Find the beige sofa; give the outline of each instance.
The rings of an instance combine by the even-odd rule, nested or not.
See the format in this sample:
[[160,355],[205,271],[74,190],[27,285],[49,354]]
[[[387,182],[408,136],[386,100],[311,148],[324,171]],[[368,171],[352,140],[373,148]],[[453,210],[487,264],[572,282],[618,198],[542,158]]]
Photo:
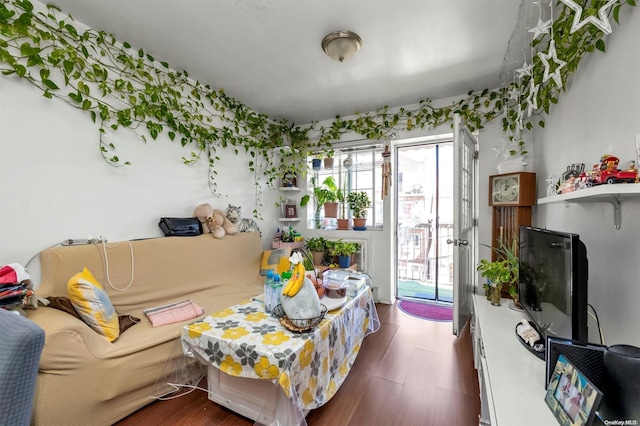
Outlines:
[[109,243],[106,250],[109,278],[114,287],[123,288],[130,282],[133,257],[133,282],[128,290],[116,291],[106,281],[104,248],[101,244],[49,248],[41,253],[42,282],[37,291],[38,297],[67,296],[67,281],[86,266],[105,288],[118,314],[129,314],[142,319],[112,343],[70,314],[47,306],[28,311],[28,316],[46,331],[46,339],[40,363],[32,423],[44,425],[110,425],[154,400],[149,397],[158,393],[156,382],[181,364],[178,360],[181,355],[179,338],[181,329],[188,321],[153,328],[143,313],[144,309],[189,299],[203,307],[207,315],[243,301],[262,293],[262,279],[259,274],[262,249],[259,234],[250,232],[217,239],[208,234],[195,237],[169,237],[140,240],[115,244]]

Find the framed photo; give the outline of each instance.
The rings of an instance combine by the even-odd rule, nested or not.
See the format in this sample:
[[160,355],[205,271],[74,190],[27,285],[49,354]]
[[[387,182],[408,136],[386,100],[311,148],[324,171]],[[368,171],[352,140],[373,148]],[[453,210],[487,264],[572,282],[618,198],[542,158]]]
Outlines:
[[561,426],[591,425],[598,407],[602,398],[602,392],[591,383],[564,355],[560,355],[558,359],[545,396],[545,401]]
[[297,212],[296,205],[285,205],[285,217],[288,218],[297,218]]

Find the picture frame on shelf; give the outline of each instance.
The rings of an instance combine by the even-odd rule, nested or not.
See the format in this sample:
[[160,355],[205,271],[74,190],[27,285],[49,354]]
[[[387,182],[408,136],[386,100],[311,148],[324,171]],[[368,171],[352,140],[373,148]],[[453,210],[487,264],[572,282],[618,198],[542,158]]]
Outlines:
[[558,359],[544,399],[561,426],[587,426],[592,424],[603,395],[601,391],[579,370],[563,355],[559,355]]
[[285,206],[285,217],[288,218],[297,218],[297,209],[295,204],[288,204],[286,205]]

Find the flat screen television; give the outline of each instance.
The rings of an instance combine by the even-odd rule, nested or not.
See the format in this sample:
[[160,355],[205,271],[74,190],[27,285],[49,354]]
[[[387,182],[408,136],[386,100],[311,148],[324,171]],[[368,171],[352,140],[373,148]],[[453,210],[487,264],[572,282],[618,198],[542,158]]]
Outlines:
[[546,341],[547,336],[563,338],[588,343],[587,311],[588,297],[588,267],[587,250],[577,234],[556,231],[521,225],[519,232],[519,275],[518,294],[522,307],[541,335],[542,339]]

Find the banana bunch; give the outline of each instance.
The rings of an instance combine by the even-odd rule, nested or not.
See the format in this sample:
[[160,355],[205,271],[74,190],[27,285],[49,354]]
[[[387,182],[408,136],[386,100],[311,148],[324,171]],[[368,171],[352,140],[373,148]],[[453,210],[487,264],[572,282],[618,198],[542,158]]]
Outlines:
[[305,276],[305,268],[302,262],[296,264],[293,270],[292,275],[287,284],[283,289],[282,294],[291,297],[295,296],[299,292],[303,285]]

